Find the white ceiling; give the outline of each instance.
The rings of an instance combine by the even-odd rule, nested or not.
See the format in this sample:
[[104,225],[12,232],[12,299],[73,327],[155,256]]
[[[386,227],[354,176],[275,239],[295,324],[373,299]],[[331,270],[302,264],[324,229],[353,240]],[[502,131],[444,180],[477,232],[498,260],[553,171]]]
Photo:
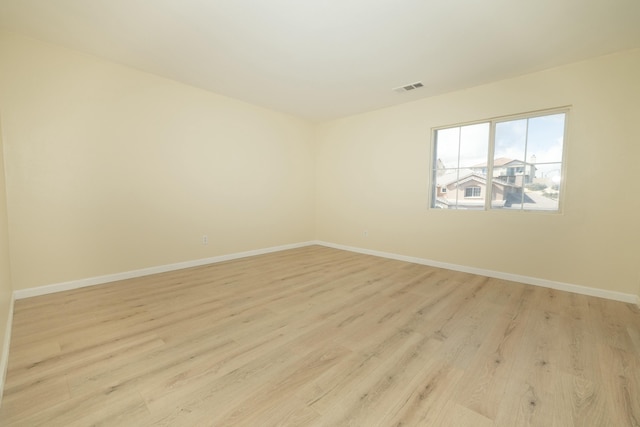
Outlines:
[[[389,106],[622,50],[640,47],[640,0],[0,0],[0,28],[69,47],[248,102],[317,121],[330,119]],[[421,80],[424,88],[400,94],[391,89]]]

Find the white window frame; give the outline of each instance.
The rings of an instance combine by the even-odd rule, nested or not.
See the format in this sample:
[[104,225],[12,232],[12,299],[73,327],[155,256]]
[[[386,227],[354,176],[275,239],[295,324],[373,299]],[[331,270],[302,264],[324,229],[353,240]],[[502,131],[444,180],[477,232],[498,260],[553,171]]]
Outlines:
[[[533,212],[544,214],[558,214],[563,212],[566,188],[567,147],[570,111],[571,106],[560,107],[523,113],[467,122],[431,128],[431,145],[430,149],[431,163],[429,193],[429,210],[452,210],[436,208],[436,189],[437,157],[435,151],[437,142],[436,137],[438,131],[453,128],[486,123],[490,124],[487,165],[485,200],[483,211]],[[562,153],[560,173],[561,179],[558,185],[558,206],[557,210],[529,209],[524,207],[520,209],[497,209],[492,207],[493,179],[496,127],[496,123],[547,116],[556,114],[564,114],[564,127]]]

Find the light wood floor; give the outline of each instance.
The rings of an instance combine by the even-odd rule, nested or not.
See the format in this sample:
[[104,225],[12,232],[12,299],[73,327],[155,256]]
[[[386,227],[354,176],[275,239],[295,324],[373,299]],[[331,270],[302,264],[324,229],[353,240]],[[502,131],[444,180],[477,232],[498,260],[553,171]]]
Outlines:
[[8,374],[0,414],[0,426],[78,426],[101,425],[138,426],[475,426],[640,426],[640,311],[633,305],[315,246],[23,300],[16,301]]

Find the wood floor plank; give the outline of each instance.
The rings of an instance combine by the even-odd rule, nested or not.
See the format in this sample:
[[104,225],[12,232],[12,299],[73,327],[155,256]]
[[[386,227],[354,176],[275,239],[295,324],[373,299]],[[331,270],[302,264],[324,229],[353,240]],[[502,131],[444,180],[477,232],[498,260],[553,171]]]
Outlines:
[[433,425],[435,427],[492,427],[495,425],[493,421],[465,407],[458,404],[451,400],[449,400],[444,408],[439,412],[439,416]]
[[258,425],[273,416],[274,408],[287,406],[282,404],[294,400],[297,394],[312,381],[322,375],[324,371],[337,364],[352,352],[339,346],[331,346],[322,351],[313,350],[279,373],[277,377],[269,379],[246,396],[240,404],[230,408],[229,412],[220,418],[221,411],[217,411],[218,418],[206,415],[205,419],[216,425]]
[[[323,415],[322,424],[327,426],[348,425],[366,425],[361,423],[363,418],[380,403],[381,399],[402,380],[404,369],[403,362],[409,362],[419,363],[424,361],[426,356],[424,351],[438,345],[437,341],[425,338],[412,332],[399,342],[398,346],[389,349],[389,354],[385,358],[370,357],[364,360],[365,364],[361,368],[357,375],[349,375],[348,382],[339,380],[318,399],[313,402],[312,407]],[[369,375],[363,375],[369,368],[373,369]]]
[[[381,418],[383,425],[403,426],[408,425],[437,425],[447,419],[442,417],[449,414],[449,403],[453,402],[453,397],[464,372],[444,359],[433,357],[415,376],[411,383],[412,387],[404,387],[401,393],[402,399],[397,401],[397,407],[390,411],[381,405],[386,411],[385,418]],[[456,426],[461,424],[447,424]]]
[[30,415],[37,413],[59,403],[70,401],[71,396],[67,379],[63,376],[58,376],[53,378],[45,378],[28,384],[28,386],[17,390],[5,391],[5,396],[3,396],[2,409],[0,412],[0,425],[3,425],[4,421],[15,419],[28,419]]
[[[558,316],[548,311],[537,308],[531,308],[524,327],[527,332],[526,337],[520,342],[515,354],[511,373],[510,384],[505,390],[505,394],[499,412],[496,416],[497,423],[503,425],[511,424],[521,426],[546,425],[554,425],[557,420],[553,410],[558,398],[556,384],[560,380],[555,373],[560,371],[558,362],[554,356],[560,353],[554,336],[546,332],[550,330],[558,330]],[[546,304],[540,305],[546,308]]]
[[555,399],[561,399],[561,403],[566,407],[572,421],[569,425],[582,426],[591,426],[610,425],[612,418],[611,409],[607,401],[608,400],[600,383],[593,381],[582,376],[577,376],[569,374],[561,374],[559,380],[561,384],[562,392],[555,395]]
[[633,354],[611,345],[603,345],[599,347],[601,359],[606,360],[608,364],[600,366],[604,388],[612,424],[617,425],[623,425],[640,426],[640,358],[637,354]]
[[636,306],[496,279],[317,246],[294,249],[16,301],[8,369],[0,415],[2,426],[341,426],[572,426],[640,426],[640,310]]

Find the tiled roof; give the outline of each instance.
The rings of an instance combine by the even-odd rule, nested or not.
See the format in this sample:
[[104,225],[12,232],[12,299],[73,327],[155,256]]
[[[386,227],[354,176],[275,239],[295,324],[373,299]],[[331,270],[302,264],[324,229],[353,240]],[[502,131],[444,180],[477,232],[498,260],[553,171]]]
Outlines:
[[476,173],[470,169],[460,169],[458,174],[458,170],[454,170],[451,172],[446,173],[438,177],[437,181],[439,185],[445,186],[468,177],[472,175],[476,175],[481,176]]

